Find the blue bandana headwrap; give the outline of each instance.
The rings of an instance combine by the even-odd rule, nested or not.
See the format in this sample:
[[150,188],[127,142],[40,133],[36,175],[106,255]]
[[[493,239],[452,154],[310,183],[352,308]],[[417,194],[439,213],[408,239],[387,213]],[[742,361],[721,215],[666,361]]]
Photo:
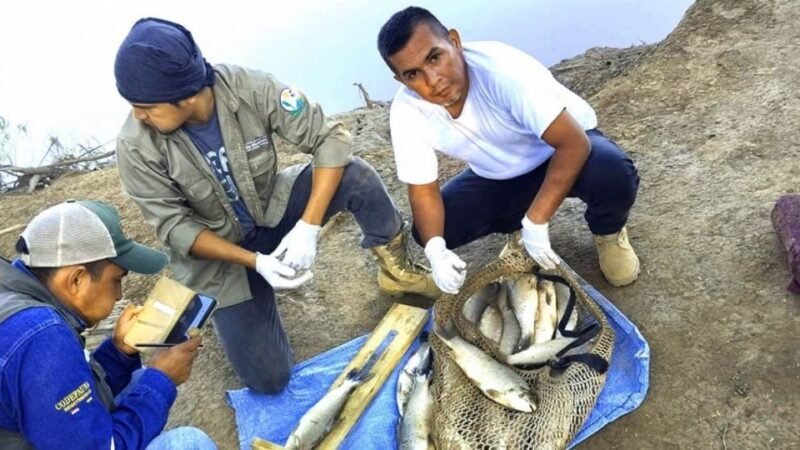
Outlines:
[[118,50],[114,68],[117,88],[122,97],[132,103],[173,103],[197,94],[204,87],[214,85],[214,72],[210,65],[205,61],[190,32],[179,24],[156,18],[144,18],[136,22]]

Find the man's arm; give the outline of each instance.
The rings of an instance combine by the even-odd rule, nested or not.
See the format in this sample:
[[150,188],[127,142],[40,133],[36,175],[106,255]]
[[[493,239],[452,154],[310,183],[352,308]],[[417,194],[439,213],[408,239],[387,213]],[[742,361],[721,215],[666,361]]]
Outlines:
[[444,235],[444,206],[439,187],[438,180],[431,183],[419,185],[408,184],[408,194],[412,212],[415,227],[421,238],[423,248],[431,238]]
[[584,130],[567,111],[562,111],[550,125],[542,135],[542,139],[553,147],[555,151],[550,161],[544,181],[527,212],[528,219],[535,224],[544,224],[550,220],[573,186],[585,163],[591,149],[590,142]]
[[68,448],[111,448],[112,438],[116,449],[143,448],[163,430],[170,408],[178,391],[172,381],[160,371],[147,369],[137,383],[137,395],[129,396],[113,413],[109,413],[101,403],[93,376],[85,359],[83,350],[77,343],[71,330],[62,325],[53,325],[39,331],[17,350],[7,363],[3,383],[8,390],[12,409],[20,412],[20,431],[26,440],[36,448],[65,448],[64,436],[69,436]]
[[302,217],[302,220],[312,225],[321,225],[323,219],[333,197],[337,191],[344,171],[344,167],[331,168],[313,167],[312,186],[310,196]]

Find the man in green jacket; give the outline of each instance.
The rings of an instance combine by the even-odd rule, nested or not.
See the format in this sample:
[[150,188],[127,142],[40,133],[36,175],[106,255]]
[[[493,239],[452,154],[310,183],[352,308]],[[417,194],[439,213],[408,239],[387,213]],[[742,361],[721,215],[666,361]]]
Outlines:
[[[379,264],[378,285],[389,294],[415,293],[431,297],[440,295],[428,270],[407,260],[402,218],[376,172],[365,161],[351,156],[350,135],[341,123],[328,120],[318,105],[309,102],[303,94],[265,73],[230,65],[208,65],[188,30],[178,24],[148,17],[137,21],[119,49],[115,63],[116,88],[134,108],[118,137],[117,150],[118,166],[123,187],[136,203],[170,253],[172,270],[179,281],[220,301],[213,320],[224,349],[237,374],[247,386],[261,392],[278,392],[288,381],[294,358],[276,306],[274,289],[294,289],[310,279],[320,228],[331,215],[344,210],[351,211],[363,232],[362,248],[371,248]],[[273,133],[312,156],[312,163],[278,171]]]

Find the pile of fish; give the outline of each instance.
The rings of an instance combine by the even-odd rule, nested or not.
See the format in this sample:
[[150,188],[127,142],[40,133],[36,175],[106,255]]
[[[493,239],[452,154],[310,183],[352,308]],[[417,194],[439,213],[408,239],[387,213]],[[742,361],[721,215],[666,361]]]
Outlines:
[[[482,334],[496,343],[505,360],[500,362],[491,355],[461,338],[452,323],[445,327],[435,327],[434,331],[452,351],[452,358],[474,385],[482,391],[485,396],[508,408],[524,412],[534,412],[537,407],[537,400],[528,383],[507,364],[521,367],[546,363],[577,338],[563,336],[558,326],[566,314],[571,291],[568,286],[539,278],[531,274],[521,274],[507,280],[488,284],[465,302],[463,313],[465,318],[478,327]],[[578,311],[574,306],[562,329],[566,332],[575,330],[578,320]]]
[[431,441],[431,431],[430,426],[433,401],[430,389],[430,383],[432,375],[432,353],[430,344],[427,340],[427,332],[423,332],[420,345],[416,352],[411,356],[398,376],[396,398],[400,417],[397,429],[397,444],[399,449],[427,450]]

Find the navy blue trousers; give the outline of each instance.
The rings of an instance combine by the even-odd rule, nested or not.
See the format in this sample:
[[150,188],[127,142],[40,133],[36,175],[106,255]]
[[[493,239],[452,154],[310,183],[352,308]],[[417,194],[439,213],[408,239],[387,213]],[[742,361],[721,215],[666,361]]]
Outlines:
[[[273,288],[257,272],[247,269],[247,277],[253,299],[239,304],[219,309],[213,315],[214,325],[223,348],[236,373],[246,386],[259,392],[272,393],[280,391],[288,382],[294,361],[291,346],[279,313]],[[360,158],[355,158],[344,170],[343,177],[324,217],[324,223],[336,213],[347,210],[352,213],[363,234],[362,247],[367,248],[388,243],[401,230],[402,218],[376,171]],[[243,248],[265,254],[271,253],[302,216],[311,193],[312,170],[310,165],[301,174],[294,184],[286,212],[278,225],[274,228],[256,227],[240,244]]]
[[[533,201],[544,180],[550,160],[530,172],[509,180],[493,180],[480,177],[470,169],[466,169],[446,183],[441,191],[445,211],[444,238],[449,248],[456,248],[492,233],[511,233],[521,228],[521,220]],[[584,216],[592,233],[602,235],[614,233],[622,229],[626,222],[638,190],[639,180],[637,171],[632,161],[617,145],[597,129],[586,131],[591,143],[591,152],[568,197],[578,197],[588,206]],[[421,243],[415,226],[413,233],[416,242]]]

